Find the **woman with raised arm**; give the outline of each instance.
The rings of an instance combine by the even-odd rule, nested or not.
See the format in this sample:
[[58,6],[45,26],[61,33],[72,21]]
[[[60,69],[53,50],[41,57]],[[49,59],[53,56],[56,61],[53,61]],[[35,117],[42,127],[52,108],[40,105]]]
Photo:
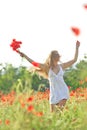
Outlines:
[[78,56],[78,52],[80,44],[80,42],[78,41],[76,41],[76,45],[75,54],[72,60],[69,61],[64,63],[59,63],[60,59],[60,55],[57,50],[55,50],[51,51],[51,52],[47,59],[45,63],[38,63],[34,61],[26,55],[23,53],[19,51],[20,56],[24,57],[25,58],[32,64],[35,66],[37,71],[43,73],[41,74],[45,74],[43,75],[48,78],[50,85],[50,93],[49,97],[50,107],[50,111],[52,112],[54,111],[54,107],[56,104],[59,108],[63,108],[65,106],[66,102],[69,98],[69,91],[67,86],[66,83],[65,83],[63,78],[64,70],[74,64],[77,60]]

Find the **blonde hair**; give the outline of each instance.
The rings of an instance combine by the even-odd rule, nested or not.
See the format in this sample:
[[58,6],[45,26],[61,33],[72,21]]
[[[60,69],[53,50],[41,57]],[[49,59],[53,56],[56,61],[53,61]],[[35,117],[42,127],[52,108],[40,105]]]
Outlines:
[[[54,60],[55,56],[55,54],[54,56],[55,52],[59,53],[55,50],[54,50],[52,51],[51,51],[48,57],[45,61],[44,63],[45,69],[43,70],[40,68],[35,67],[34,70],[35,73],[36,71],[39,75],[45,77],[43,78],[48,78],[48,75],[49,69],[54,67],[54,62],[55,58]],[[60,55],[59,56],[60,58]]]

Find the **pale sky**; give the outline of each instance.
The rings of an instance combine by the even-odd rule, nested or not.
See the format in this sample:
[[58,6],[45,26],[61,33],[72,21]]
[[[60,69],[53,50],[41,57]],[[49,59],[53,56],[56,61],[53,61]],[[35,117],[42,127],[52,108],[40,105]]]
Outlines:
[[[62,62],[64,62],[72,59],[74,55],[75,50],[75,46],[76,40],[80,40],[81,44],[79,51],[79,54],[78,61],[84,58],[84,54],[87,54],[87,9],[84,9],[82,5],[87,4],[87,0],[0,0],[0,63],[10,63],[14,65],[15,66],[20,66],[20,64],[27,66],[28,66],[32,65],[25,60],[21,61],[21,57],[15,52],[14,52],[10,46],[12,39],[14,38],[19,41],[23,41],[20,50],[22,51],[29,56],[29,57],[38,62],[44,62],[50,52],[50,51],[55,49],[59,51],[61,58]],[[69,29],[73,26],[77,27],[81,30],[81,34],[79,36],[75,36],[71,29]]]

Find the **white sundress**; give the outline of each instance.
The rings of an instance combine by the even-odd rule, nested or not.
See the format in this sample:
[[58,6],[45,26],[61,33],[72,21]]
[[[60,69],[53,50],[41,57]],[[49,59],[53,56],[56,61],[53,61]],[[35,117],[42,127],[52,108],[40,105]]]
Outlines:
[[68,87],[65,82],[63,78],[64,72],[61,66],[60,65],[60,69],[58,73],[59,74],[55,74],[55,71],[54,73],[52,69],[49,70],[49,76],[50,90],[50,99],[49,97],[50,104],[55,104],[59,103],[60,100],[65,99],[69,99],[69,91]]

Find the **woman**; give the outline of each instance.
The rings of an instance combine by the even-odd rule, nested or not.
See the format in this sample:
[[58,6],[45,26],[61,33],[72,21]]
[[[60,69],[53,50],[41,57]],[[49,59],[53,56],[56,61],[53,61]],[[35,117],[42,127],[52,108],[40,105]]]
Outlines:
[[76,47],[75,54],[73,59],[67,62],[59,64],[58,62],[60,61],[60,56],[58,52],[58,51],[55,50],[51,51],[51,52],[47,59],[45,63],[41,64],[43,63],[37,63],[33,61],[33,60],[23,53],[19,51],[20,56],[25,57],[29,62],[35,66],[36,66],[36,70],[39,72],[40,72],[45,75],[48,79],[50,84],[50,99],[49,97],[50,105],[50,111],[53,112],[54,110],[54,106],[57,105],[61,108],[64,106],[65,106],[67,99],[69,99],[69,91],[67,86],[65,82],[64,81],[63,76],[64,72],[63,71],[67,68],[74,64],[77,60],[78,56],[78,51],[80,44],[80,43],[78,40],[76,43]]

